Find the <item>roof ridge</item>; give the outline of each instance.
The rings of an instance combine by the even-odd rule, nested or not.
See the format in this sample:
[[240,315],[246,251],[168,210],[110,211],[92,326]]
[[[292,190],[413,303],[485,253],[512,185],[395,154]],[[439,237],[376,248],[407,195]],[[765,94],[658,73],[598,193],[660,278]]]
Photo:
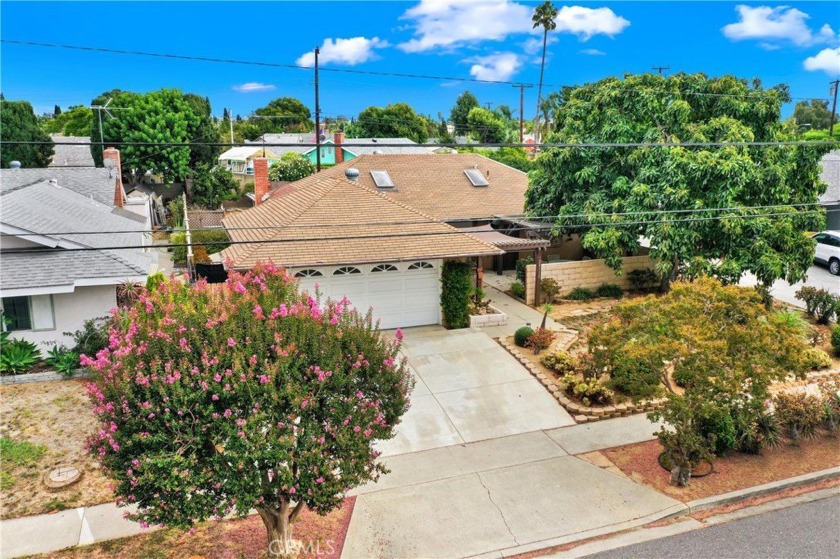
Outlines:
[[138,266],[126,259],[114,253],[109,250],[99,250],[102,254],[140,273],[144,274],[148,274],[148,270],[144,270]]

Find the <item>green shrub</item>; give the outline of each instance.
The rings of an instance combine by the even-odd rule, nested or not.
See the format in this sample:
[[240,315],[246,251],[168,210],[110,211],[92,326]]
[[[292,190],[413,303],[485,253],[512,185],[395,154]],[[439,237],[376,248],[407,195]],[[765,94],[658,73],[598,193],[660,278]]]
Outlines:
[[518,281],[524,283],[526,279],[526,267],[531,264],[534,264],[534,259],[530,256],[522,258],[519,258],[516,263],[516,276]]
[[288,152],[283,154],[280,160],[271,165],[269,172],[269,177],[271,181],[296,181],[316,173],[316,166],[304,155],[293,152]]
[[512,295],[521,299],[525,299],[525,286],[520,281],[516,281],[511,283],[510,287],[510,291]]
[[[191,241],[194,246],[200,244],[204,245],[209,255],[217,253],[230,246],[230,241],[225,231],[221,230],[199,230],[191,232]],[[174,246],[172,259],[175,264],[182,265],[186,265],[187,259],[186,233],[183,231],[175,231],[170,236],[170,243],[178,246]]]
[[448,261],[444,263],[441,278],[442,287],[441,292],[441,304],[444,324],[446,328],[451,329],[465,328],[469,326],[470,296],[473,290],[470,267],[467,263],[458,261]]
[[573,289],[567,297],[567,299],[581,301],[589,301],[593,300],[596,296],[592,290],[585,288],[578,287]]
[[594,404],[599,405],[606,405],[614,402],[614,393],[599,380],[595,378],[583,379],[574,374],[568,374],[559,380],[559,387],[569,396],[579,399],[583,405],[590,406]]
[[633,270],[628,273],[628,278],[635,290],[640,291],[649,291],[656,287],[660,281],[659,275],[652,269],[644,268],[646,269],[641,269]]
[[840,357],[840,324],[834,326],[831,337],[831,343],[834,350],[835,356]]
[[840,308],[840,297],[834,295],[824,289],[817,289],[808,285],[799,289],[795,294],[796,298],[801,300],[805,303],[807,313],[813,317],[820,324],[827,324],[837,315]]
[[811,347],[805,351],[803,367],[805,371],[809,371],[826,369],[832,366],[833,363],[829,355],[820,349]]
[[791,310],[777,311],[772,317],[781,325],[783,325],[800,332],[804,335],[808,330],[808,326],[806,322],[802,317],[800,311]]
[[64,376],[69,377],[73,375],[80,366],[80,361],[79,356],[62,345],[55,345],[50,350],[45,361],[48,365],[55,367],[56,371]]
[[42,360],[41,353],[37,345],[22,339],[12,339],[5,341],[0,349],[0,373],[7,374],[19,374],[28,372],[32,367]]
[[88,319],[83,324],[83,328],[73,333],[65,332],[65,335],[72,336],[75,344],[71,351],[79,356],[84,355],[94,359],[97,353],[109,345],[109,330],[110,322],[107,317],[98,317],[100,318]]
[[557,281],[552,278],[543,278],[540,282],[540,288],[541,294],[546,302],[550,303],[553,302],[560,290],[560,287]]
[[782,392],[773,397],[774,413],[781,426],[791,441],[795,443],[802,438],[810,438],[814,437],[823,421],[825,412],[822,398],[801,392],[789,393]]
[[514,341],[517,346],[521,347],[525,347],[528,340],[534,331],[531,327],[525,326],[516,330],[514,334]]
[[171,228],[179,228],[183,226],[184,208],[184,204],[183,197],[179,196],[169,202],[166,207],[167,210],[166,225]]
[[578,360],[565,351],[558,351],[544,354],[540,359],[541,364],[548,369],[553,371],[560,375],[565,375],[575,372],[579,365]]
[[543,327],[540,327],[533,332],[524,346],[533,349],[534,353],[538,354],[543,350],[549,347],[555,336],[554,332]]
[[763,402],[758,406],[741,408],[735,411],[737,447],[740,452],[752,454],[760,454],[763,449],[776,447],[780,440],[781,428],[777,418],[764,407]]
[[160,271],[156,272],[156,273],[148,275],[145,286],[147,291],[153,291],[157,289],[160,284],[166,280],[165,275]]
[[599,286],[596,290],[597,297],[610,298],[621,298],[624,296],[624,292],[622,288],[616,284],[612,284],[604,283]]
[[620,360],[610,371],[610,387],[635,399],[648,398],[659,395],[661,391],[661,379],[659,373],[641,363]]
[[717,407],[710,407],[704,410],[707,413],[697,418],[697,426],[699,433],[703,435],[709,442],[710,447],[716,456],[722,456],[727,454],[737,446],[737,433],[736,422],[726,409]]

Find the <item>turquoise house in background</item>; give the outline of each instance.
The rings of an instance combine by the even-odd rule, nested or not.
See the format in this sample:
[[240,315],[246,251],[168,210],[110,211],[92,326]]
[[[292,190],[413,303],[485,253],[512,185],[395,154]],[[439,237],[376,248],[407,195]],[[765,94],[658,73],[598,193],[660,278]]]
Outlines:
[[[412,140],[405,138],[350,138],[345,140],[344,132],[337,132],[323,139],[320,149],[321,164],[328,166],[344,162],[362,155],[375,154],[430,154],[434,153],[433,149],[419,146]],[[276,134],[268,133],[249,143],[258,144],[274,144],[278,143],[303,145],[277,146],[266,146],[271,152],[280,156],[289,152],[299,153],[315,163],[317,158],[316,148],[312,145],[316,140],[314,133],[284,133]],[[401,144],[397,146],[384,146],[380,144]],[[344,143],[357,144],[347,147]]]

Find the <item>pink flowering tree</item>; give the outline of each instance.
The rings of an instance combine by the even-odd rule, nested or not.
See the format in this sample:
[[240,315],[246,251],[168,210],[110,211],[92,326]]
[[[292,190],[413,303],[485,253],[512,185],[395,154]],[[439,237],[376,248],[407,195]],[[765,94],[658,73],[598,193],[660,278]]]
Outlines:
[[407,408],[411,381],[398,354],[398,342],[384,340],[369,315],[361,316],[344,301],[323,304],[297,291],[296,285],[282,269],[266,263],[245,274],[233,273],[225,284],[184,285],[173,280],[142,296],[133,307],[118,310],[110,334],[110,347],[83,361],[98,373],[88,388],[101,426],[89,443],[115,481],[121,505],[137,505],[130,518],[145,523],[184,528],[212,517],[241,516],[256,508],[267,529],[269,557],[282,557],[295,554],[291,525],[305,506],[323,515],[340,505],[349,489],[377,478],[384,471],[372,443],[393,437],[394,427]]

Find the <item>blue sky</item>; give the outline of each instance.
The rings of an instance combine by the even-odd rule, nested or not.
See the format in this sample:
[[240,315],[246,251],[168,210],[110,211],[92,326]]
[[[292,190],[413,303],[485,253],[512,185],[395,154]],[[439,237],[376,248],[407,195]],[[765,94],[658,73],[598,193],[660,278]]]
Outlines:
[[[426,74],[536,83],[539,78],[539,35],[530,29],[530,14],[537,3],[505,0],[396,2],[91,2],[4,2],[0,6],[0,35],[6,39],[305,65],[312,63],[307,53],[321,45],[324,68]],[[840,75],[840,11],[836,2],[555,2],[561,10],[556,33],[552,32],[545,78],[547,92],[559,85],[587,83],[608,76],[649,71],[652,65],[668,65],[672,70],[761,79],[767,87],[787,82],[794,97],[828,97],[829,82]],[[40,113],[58,105],[88,104],[100,92],[115,88],[140,92],[171,86],[210,97],[215,115],[226,106],[243,115],[279,96],[294,96],[313,108],[312,71],[164,59],[2,44],[0,54],[0,86],[7,99],[29,99]],[[367,106],[406,101],[425,114],[448,114],[456,96],[467,87],[484,103],[518,105],[518,90],[510,86],[323,72],[321,102],[325,116],[354,115]],[[536,89],[526,90],[526,117],[533,115]]]

